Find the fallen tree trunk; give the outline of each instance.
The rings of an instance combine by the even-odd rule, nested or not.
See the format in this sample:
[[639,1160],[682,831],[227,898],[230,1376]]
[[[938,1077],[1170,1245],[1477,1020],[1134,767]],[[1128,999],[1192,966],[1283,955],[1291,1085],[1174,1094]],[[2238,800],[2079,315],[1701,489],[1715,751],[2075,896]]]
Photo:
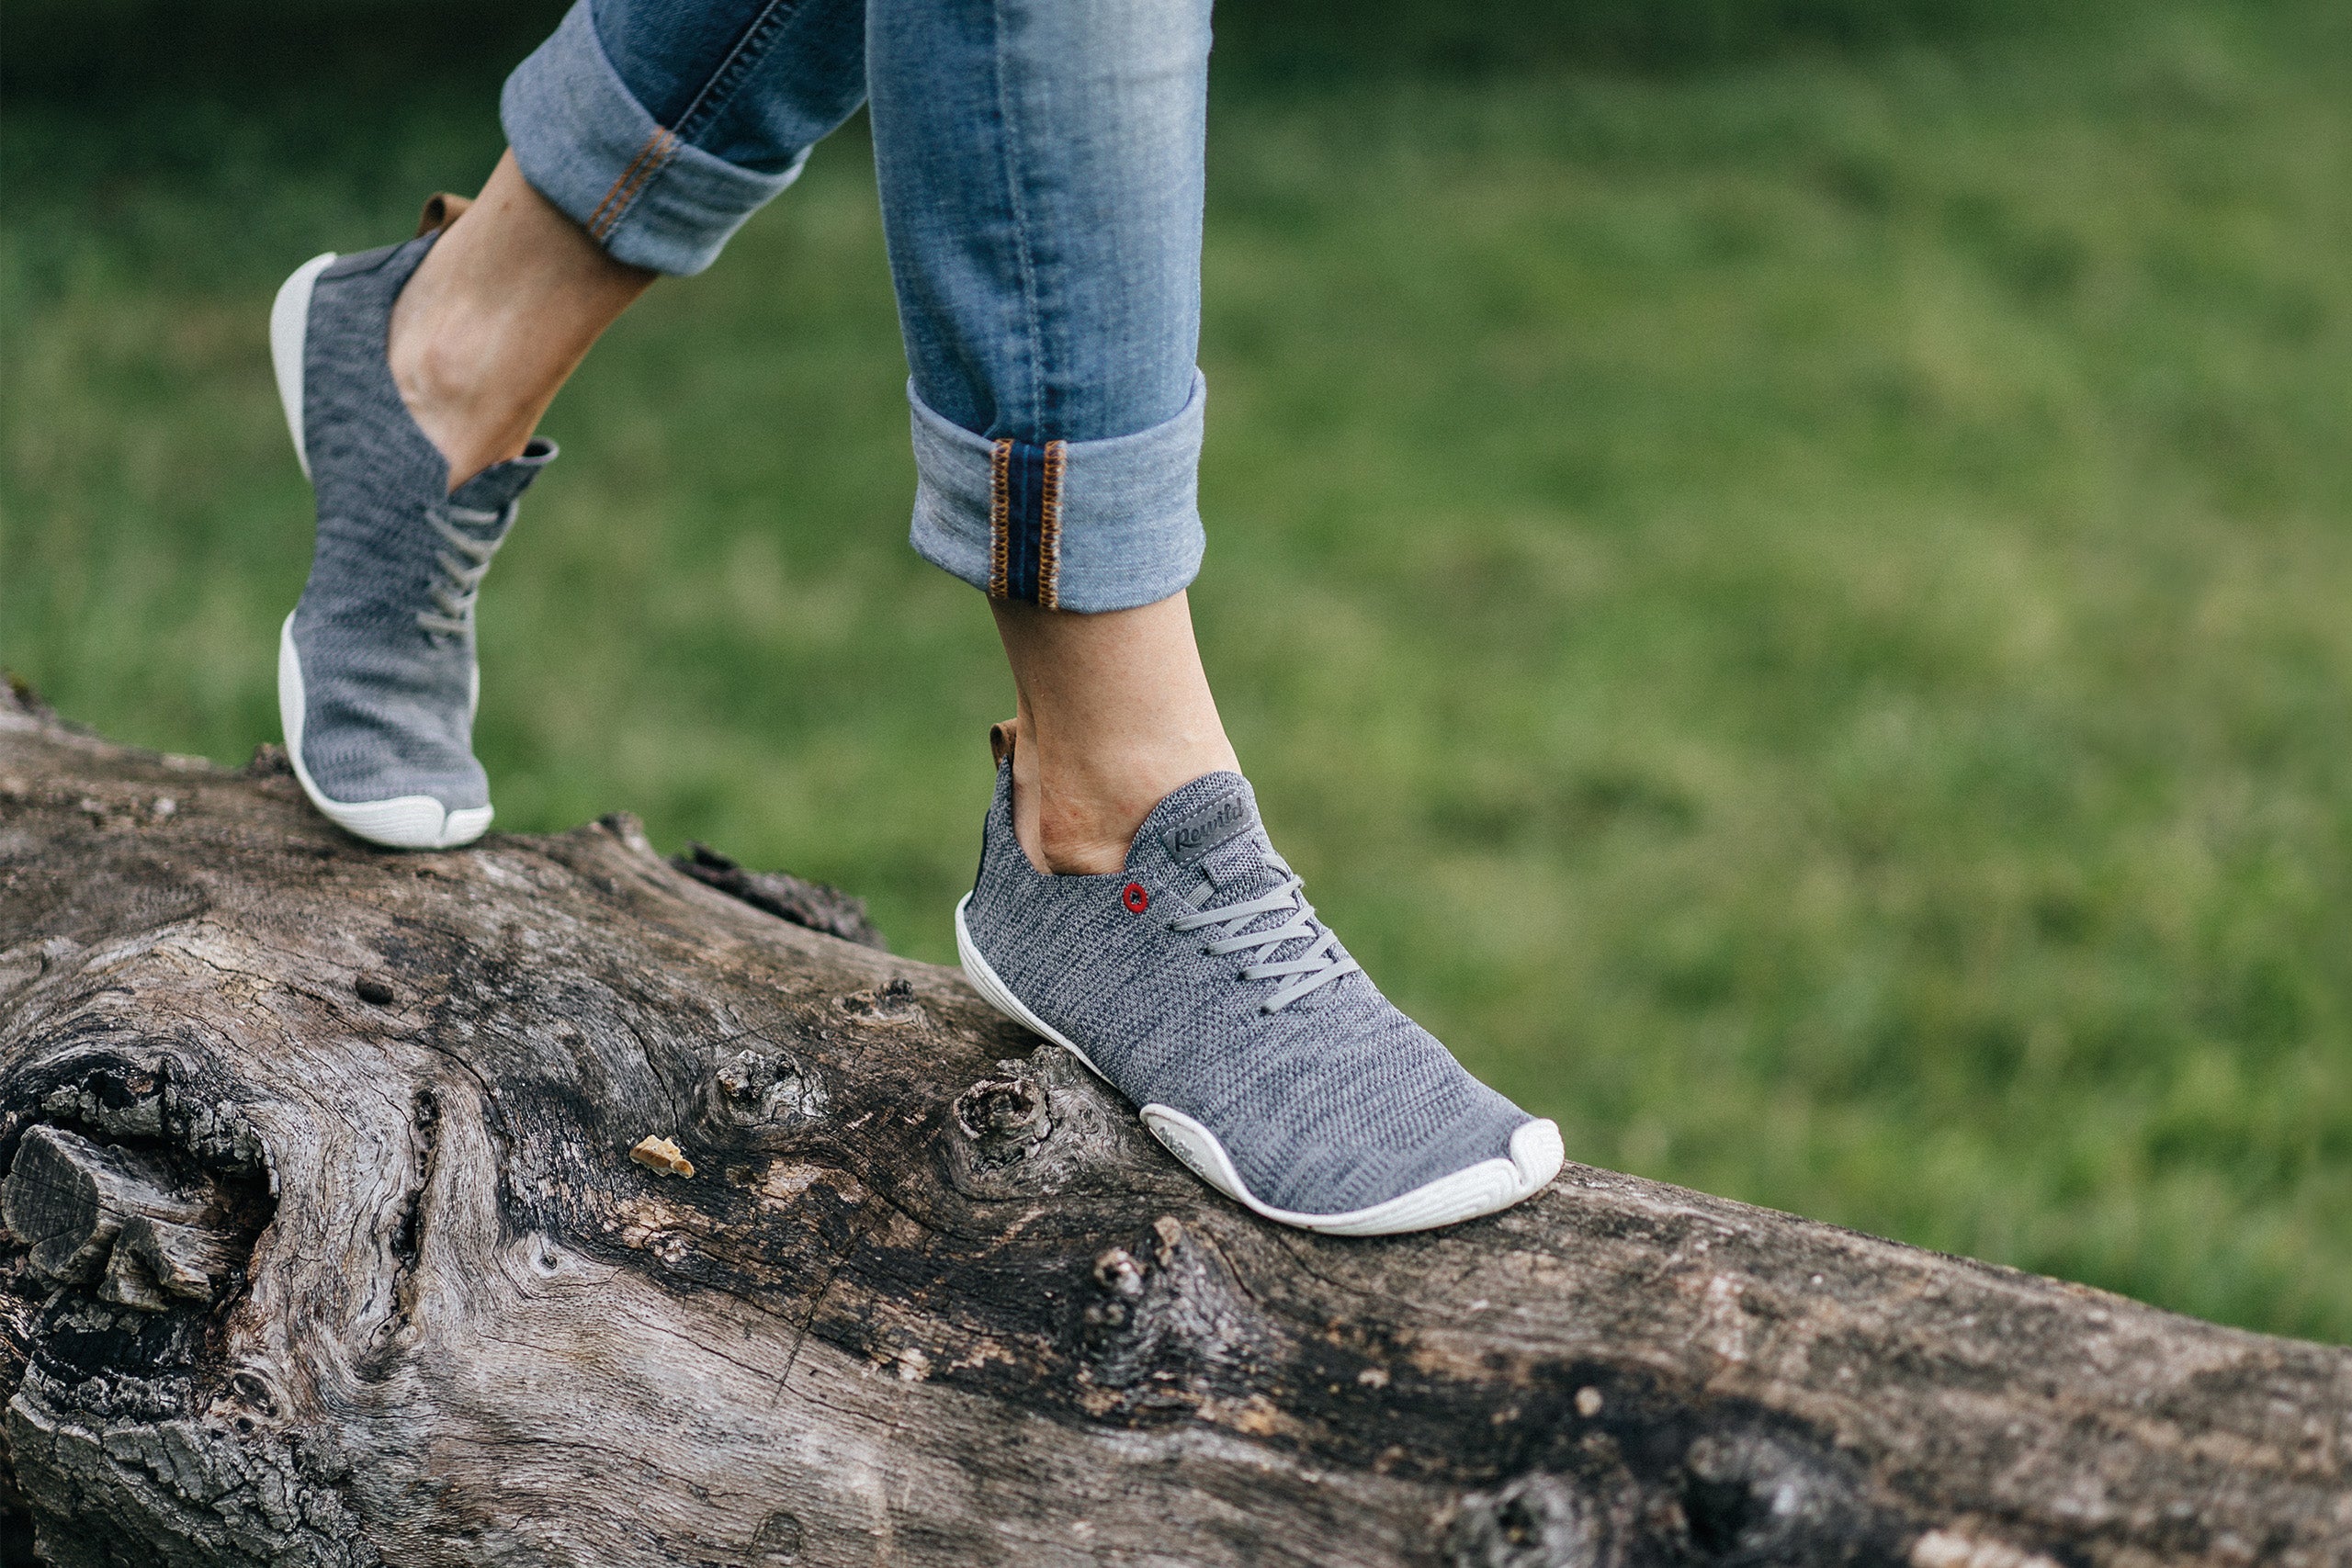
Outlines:
[[[628,818],[437,855],[374,852],[328,827],[266,762],[240,773],[105,745],[0,696],[0,1167],[10,1234],[0,1275],[13,1499],[54,1564],[1389,1564],[1908,1563],[1917,1568],[2352,1562],[2352,1352],[2218,1328],[2105,1294],[1576,1165],[1536,1201],[1446,1233],[1381,1240],[1323,1239],[1261,1224],[1190,1178],[1070,1058],[996,1016],[951,973],[819,933],[743,901],[661,861]],[[807,905],[854,933],[855,910]]]

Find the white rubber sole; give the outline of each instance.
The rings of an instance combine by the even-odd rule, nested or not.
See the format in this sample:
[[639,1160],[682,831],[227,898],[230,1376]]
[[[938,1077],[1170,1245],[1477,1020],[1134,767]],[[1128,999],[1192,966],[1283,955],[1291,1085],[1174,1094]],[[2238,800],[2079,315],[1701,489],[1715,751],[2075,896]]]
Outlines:
[[[1161,1143],[1201,1179],[1256,1213],[1280,1224],[1323,1234],[1348,1235],[1392,1235],[1436,1228],[1503,1210],[1537,1192],[1555,1177],[1564,1164],[1564,1146],[1555,1122],[1542,1119],[1530,1122],[1512,1135],[1509,1157],[1487,1159],[1372,1207],[1342,1213],[1315,1214],[1277,1209],[1251,1194],[1216,1134],[1193,1118],[1162,1103],[1141,1106],[1139,1118]],[[1104,1077],[1081,1048],[1033,1014],[1001,980],[971,939],[965,917],[969,893],[956,907],[954,921],[962,969],[979,994],[1000,1011],[1068,1050],[1099,1077]]]
[[450,849],[472,842],[487,830],[493,815],[492,807],[449,810],[430,795],[407,795],[377,802],[349,803],[332,800],[316,786],[302,761],[301,740],[305,711],[304,691],[299,656],[291,637],[291,614],[282,626],[278,663],[279,706],[288,755],[299,784],[314,807],[335,824],[357,837],[385,847],[406,849]]

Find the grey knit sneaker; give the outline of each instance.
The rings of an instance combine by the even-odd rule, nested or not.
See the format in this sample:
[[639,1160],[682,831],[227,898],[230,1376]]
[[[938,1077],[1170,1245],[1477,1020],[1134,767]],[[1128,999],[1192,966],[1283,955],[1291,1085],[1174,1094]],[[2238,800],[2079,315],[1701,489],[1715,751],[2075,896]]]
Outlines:
[[1540,1190],[1563,1165],[1561,1134],[1473,1078],[1437,1041],[1390,1005],[1305,901],[1299,880],[1270,845],[1247,781],[1229,771],[1205,774],[1165,796],[1138,830],[1121,874],[1045,876],[1033,867],[1014,838],[1009,760],[1001,763],[975,887],[956,908],[961,965],[977,989],[1001,1010],[1069,1050],[1137,1105],[1149,1130],[1197,1175],[1255,1212],[1279,1223],[1337,1235],[1375,1235],[1429,1229],[1501,1210]]
[[283,284],[271,312],[271,351],[290,433],[318,500],[315,561],[300,602],[280,630],[279,703],[288,754],[304,793],[325,816],[359,838],[398,848],[449,848],[478,839],[492,818],[486,775],[469,748],[479,682],[472,607],[480,581],[514,520],[517,497],[556,452],[551,443],[535,440],[521,458],[495,465],[447,494],[448,465],[408,413],[385,358],[392,302],[436,236],[351,256],[315,257]]

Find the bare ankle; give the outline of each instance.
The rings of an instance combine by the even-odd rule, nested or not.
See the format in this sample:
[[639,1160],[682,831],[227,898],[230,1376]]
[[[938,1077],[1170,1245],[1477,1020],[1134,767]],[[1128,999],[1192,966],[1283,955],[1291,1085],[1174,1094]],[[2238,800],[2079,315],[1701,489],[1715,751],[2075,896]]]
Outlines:
[[1136,832],[1166,793],[1216,765],[1193,770],[1139,767],[1085,768],[1058,764],[1043,757],[1033,740],[1014,747],[1012,807],[1016,835],[1026,857],[1042,874],[1107,874],[1123,870]]
[[493,367],[481,350],[498,334],[469,318],[466,307],[414,278],[394,306],[387,357],[394,384],[412,417],[449,464],[452,491],[486,467],[521,454],[537,424],[536,398],[502,394]]
[[569,218],[527,186],[509,152],[477,199],[446,228],[395,303],[387,349],[394,382],[415,422],[450,463],[452,490],[483,468],[522,453],[550,401],[597,337],[646,288],[654,275],[612,259]]
[[1028,799],[1016,777],[1014,805],[1016,832],[1027,859],[1045,875],[1107,874],[1123,869],[1140,816],[1132,823],[1088,810],[1073,809],[1070,802],[1046,795],[1034,811],[1023,811]]
[[1133,824],[1121,832],[1118,827],[1099,822],[1058,824],[1049,816],[1042,830],[1039,850],[1046,874],[1062,875],[1106,874],[1123,870],[1134,834]]

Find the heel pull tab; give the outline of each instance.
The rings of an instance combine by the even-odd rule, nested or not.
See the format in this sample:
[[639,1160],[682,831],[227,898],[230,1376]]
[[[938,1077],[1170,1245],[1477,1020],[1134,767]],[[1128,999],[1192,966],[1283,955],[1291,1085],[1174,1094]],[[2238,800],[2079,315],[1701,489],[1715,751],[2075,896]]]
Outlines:
[[1019,722],[1018,717],[991,725],[989,731],[989,745],[994,764],[1000,768],[1013,755],[1018,737]]
[[472,205],[472,198],[447,192],[435,192],[426,199],[421,212],[415,237],[421,238],[427,234],[445,230]]

